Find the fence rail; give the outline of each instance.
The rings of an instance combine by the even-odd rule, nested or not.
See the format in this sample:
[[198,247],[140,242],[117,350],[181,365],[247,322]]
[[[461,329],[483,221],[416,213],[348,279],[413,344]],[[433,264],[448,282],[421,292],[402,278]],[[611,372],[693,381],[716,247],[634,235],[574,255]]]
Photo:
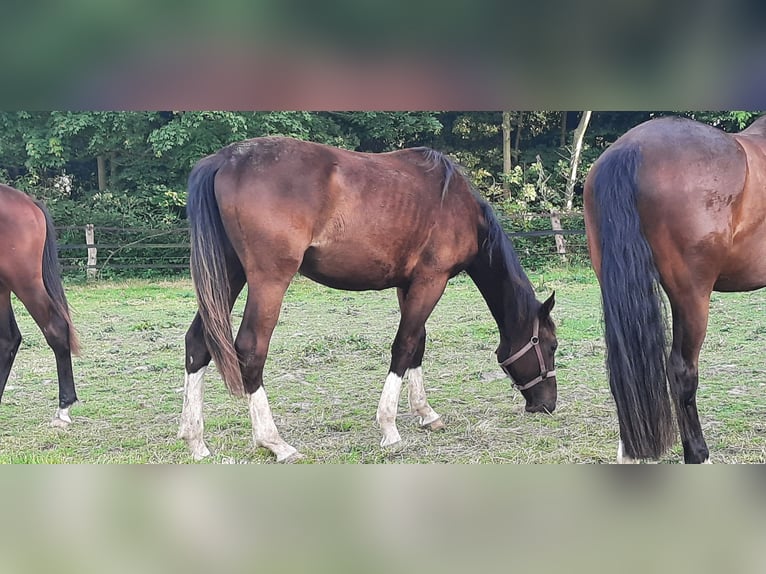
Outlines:
[[[59,254],[63,269],[68,272],[78,271],[90,278],[113,272],[142,271],[177,271],[187,269],[190,252],[188,228],[155,229],[151,228],[125,228],[109,226],[86,225],[56,227],[59,238]],[[542,260],[553,257],[577,259],[587,256],[584,226],[581,212],[554,214],[516,214],[499,217],[522,260]]]

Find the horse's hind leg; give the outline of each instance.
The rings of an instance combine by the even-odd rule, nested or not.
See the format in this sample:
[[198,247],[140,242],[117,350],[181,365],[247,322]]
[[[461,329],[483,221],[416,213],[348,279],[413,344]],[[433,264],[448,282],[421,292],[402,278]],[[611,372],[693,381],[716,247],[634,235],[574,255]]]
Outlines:
[[16,294],[40,328],[48,344],[53,351],[56,359],[59,389],[59,407],[54,417],[51,421],[51,426],[65,427],[72,422],[69,412],[70,407],[77,401],[75,389],[72,365],[70,341],[70,324],[50,298],[41,280],[16,290]]
[[236,338],[235,345],[240,360],[245,391],[249,394],[249,409],[253,430],[253,440],[256,447],[263,447],[274,453],[278,462],[291,462],[301,457],[297,450],[282,439],[275,424],[263,384],[263,372],[271,336],[277,323],[284,294],[289,284],[289,277],[284,281],[273,279],[248,280],[249,291],[242,321]]
[[673,319],[673,341],[667,369],[671,392],[674,401],[684,454],[684,462],[689,463],[698,463],[709,462],[709,451],[702,432],[696,402],[696,394],[698,386],[698,360],[706,331],[709,312],[709,296],[701,295],[694,298],[685,298],[683,303],[671,302]]
[[6,289],[0,287],[0,400],[1,402],[4,391],[14,360],[22,339],[21,334],[18,328],[10,302],[10,292]]
[[[204,440],[204,425],[203,410],[204,388],[204,375],[211,360],[211,356],[204,339],[203,326],[199,312],[194,318],[185,336],[185,373],[183,405],[177,438],[185,440],[195,461],[199,461],[211,454],[209,449]],[[230,282],[230,294],[229,307],[233,306],[244,285],[245,281],[241,269],[236,269],[230,264],[229,272]]]
[[[426,337],[426,330],[424,325],[418,337],[418,343],[411,364],[405,374],[408,381],[408,401],[411,412],[419,417],[419,424],[423,427],[432,430],[438,430],[444,428],[440,415],[436,413],[427,401],[424,385],[422,362],[425,349]],[[404,288],[398,288],[397,292],[400,310],[402,311],[407,292]]]
[[204,389],[204,375],[211,359],[210,354],[204,340],[202,320],[198,312],[185,336],[186,363],[185,372],[183,405],[177,438],[185,440],[195,461],[199,461],[211,454],[203,439],[204,429],[203,409]]
[[398,331],[392,346],[392,358],[377,410],[376,419],[381,428],[383,436],[380,444],[383,448],[400,442],[401,438],[396,425],[396,418],[404,373],[416,364],[414,382],[411,375],[410,400],[428,416],[437,415],[431,423],[439,419],[439,415],[428,407],[422,384],[422,371],[420,367],[425,341],[425,324],[446,286],[447,278],[433,279],[429,281],[414,282],[400,298],[401,317]]

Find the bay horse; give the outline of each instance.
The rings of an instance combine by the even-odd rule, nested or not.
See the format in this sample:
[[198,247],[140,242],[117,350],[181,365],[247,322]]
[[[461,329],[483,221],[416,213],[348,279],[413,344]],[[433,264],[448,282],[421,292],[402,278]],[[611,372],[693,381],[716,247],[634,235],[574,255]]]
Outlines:
[[16,322],[11,304],[11,293],[15,294],[26,308],[41,330],[56,359],[59,390],[59,407],[50,425],[64,428],[71,423],[70,408],[77,400],[74,383],[71,355],[79,352],[78,339],[71,320],[67,301],[60,276],[56,235],[50,215],[42,204],[16,189],[0,184],[0,298],[0,400],[3,394],[22,336]]
[[[461,170],[445,155],[423,147],[376,154],[356,152],[284,137],[263,137],[232,144],[199,161],[189,175],[187,212],[190,223],[192,251],[190,263],[199,309],[186,335],[184,400],[178,437],[185,439],[196,461],[211,454],[203,439],[203,376],[212,356],[231,394],[248,397],[255,446],[269,449],[280,463],[301,457],[295,448],[279,437],[263,385],[263,370],[271,337],[286,289],[296,272],[332,288],[347,290],[379,290],[396,287],[401,317],[376,415],[382,434],[382,448],[401,441],[395,421],[403,379],[407,374],[409,406],[423,427],[434,430],[444,427],[440,416],[428,403],[423,382],[422,362],[426,338],[425,324],[450,279],[464,269],[475,282],[499,328],[500,342],[496,352],[500,364],[526,399],[526,411],[554,411],[557,395],[553,355],[557,344],[551,313],[555,301],[553,293],[544,303],[539,302],[510,242],[488,204],[478,196]],[[230,310],[246,283],[248,288],[244,313],[235,342],[232,337]]]
[[[701,429],[696,401],[699,378],[698,359],[707,328],[711,291],[750,291],[766,286],[766,115],[739,133],[729,134],[708,125],[678,117],[655,118],[633,128],[611,145],[592,166],[584,187],[584,211],[588,245],[593,266],[601,288],[609,381],[619,420],[618,463],[660,458],[676,439],[671,410],[672,396],[686,463],[709,462],[709,452]],[[668,356],[665,321],[666,311],[660,290],[667,294],[672,318],[672,342]]]

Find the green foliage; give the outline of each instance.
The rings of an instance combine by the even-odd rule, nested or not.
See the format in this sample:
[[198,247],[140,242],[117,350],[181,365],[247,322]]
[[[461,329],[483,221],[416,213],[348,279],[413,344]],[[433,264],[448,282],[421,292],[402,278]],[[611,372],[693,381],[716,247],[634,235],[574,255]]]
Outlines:
[[[322,112],[293,111],[255,112],[211,111],[155,111],[133,112],[97,111],[0,112],[0,179],[46,201],[59,226],[93,224],[101,226],[171,229],[184,225],[187,176],[196,161],[232,142],[265,135],[284,135],[360,151],[379,152],[424,144],[449,154],[462,165],[478,190],[504,214],[559,211],[564,207],[573,131],[579,120],[579,112],[539,111],[511,112],[512,169],[503,174],[501,112]],[[595,112],[585,136],[575,190],[575,211],[582,206],[579,193],[589,168],[604,149],[630,128],[643,121],[671,112]],[[735,132],[753,120],[759,113],[743,111],[701,112],[674,112]],[[535,253],[530,245],[523,250]]]

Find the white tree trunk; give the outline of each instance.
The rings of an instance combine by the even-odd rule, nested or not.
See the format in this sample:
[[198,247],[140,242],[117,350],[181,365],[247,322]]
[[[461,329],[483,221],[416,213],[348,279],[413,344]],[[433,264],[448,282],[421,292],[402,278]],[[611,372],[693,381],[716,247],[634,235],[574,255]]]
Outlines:
[[565,207],[566,211],[571,211],[573,206],[574,190],[580,158],[584,136],[592,113],[591,111],[584,111],[577,127],[574,132],[572,153],[570,161],[570,173],[565,192]]
[[503,189],[508,199],[510,199],[510,189],[508,181],[508,177],[512,169],[511,154],[511,112],[505,110],[502,114],[503,157],[503,172],[504,176],[503,185]]

